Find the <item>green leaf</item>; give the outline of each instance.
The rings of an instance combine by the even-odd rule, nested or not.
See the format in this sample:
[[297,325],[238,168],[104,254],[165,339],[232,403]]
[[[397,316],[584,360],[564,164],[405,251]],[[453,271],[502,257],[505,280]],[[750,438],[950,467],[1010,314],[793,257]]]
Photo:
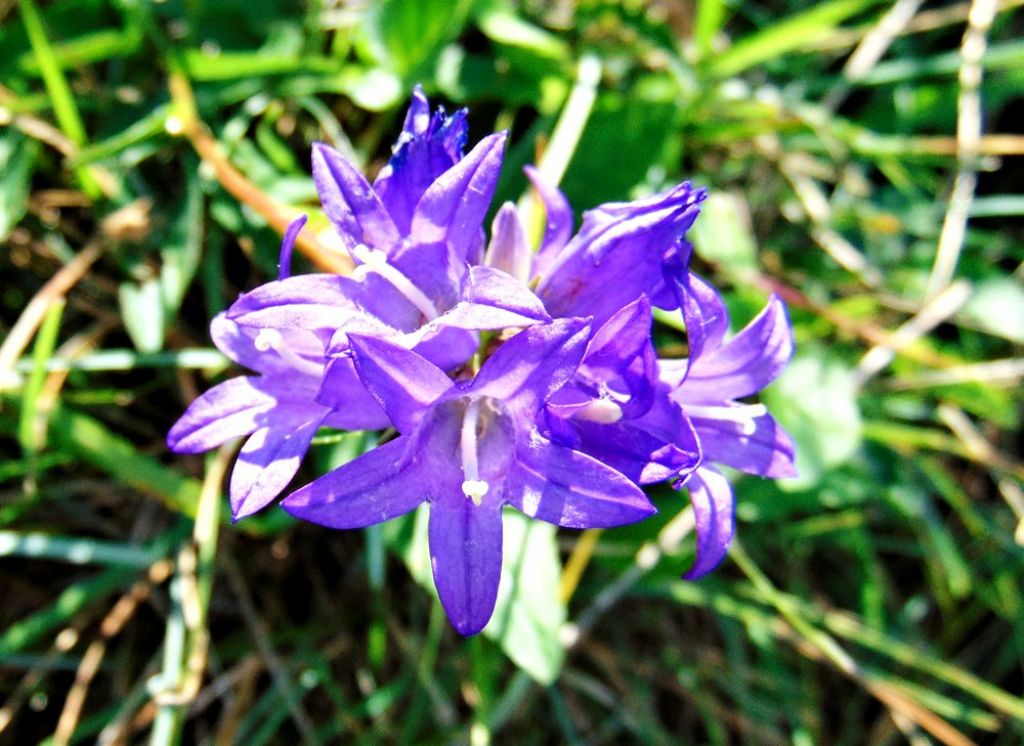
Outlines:
[[793,489],[801,489],[816,485],[827,470],[844,462],[858,450],[862,439],[862,421],[857,399],[857,388],[852,371],[845,364],[813,351],[808,351],[799,354],[782,375],[764,394],[762,398],[771,411],[795,441],[797,478],[780,482],[781,486]]
[[508,9],[489,9],[476,18],[481,31],[493,41],[503,44],[528,50],[540,56],[561,60],[567,59],[569,51],[565,42],[557,36],[520,18]]
[[197,166],[191,160],[186,167],[187,177],[184,196],[178,213],[160,249],[161,261],[160,282],[166,318],[172,318],[176,316],[188,287],[197,270],[201,256],[201,243],[203,230],[202,209],[202,195]]
[[0,242],[5,241],[26,212],[31,182],[39,153],[39,143],[23,135],[16,129],[9,127],[0,132],[0,172],[4,176],[0,180]]
[[663,160],[677,113],[676,85],[664,76],[650,75],[636,82],[628,96],[617,92],[603,92],[598,98],[563,181],[563,189],[576,209],[586,209],[602,202],[624,199],[632,195],[634,189],[648,182],[651,168],[657,168]]
[[1011,277],[1001,277],[984,281],[979,284],[964,308],[961,315],[969,320],[985,331],[997,336],[1019,343],[1024,343],[1024,284]]
[[762,29],[745,37],[721,54],[711,58],[706,68],[712,77],[727,77],[735,75],[757,65],[789,53],[833,30],[840,23],[868,8],[877,4],[879,0],[833,0],[812,5],[808,9],[767,25]]
[[364,27],[372,55],[407,82],[413,82],[429,74],[443,46],[458,36],[467,21],[474,0],[385,0],[371,5]]
[[164,301],[159,278],[152,277],[140,282],[126,281],[119,286],[118,296],[121,312],[127,332],[137,350],[143,353],[151,353],[159,351],[163,345],[165,324]]
[[133,343],[140,353],[155,353],[162,349],[168,320],[176,318],[187,289],[199,266],[203,228],[202,195],[198,172],[193,162],[189,161],[186,171],[185,193],[173,221],[165,232],[157,235],[156,240],[159,244],[160,268],[158,277],[150,276],[138,281],[125,281],[119,288],[119,299],[126,328]]

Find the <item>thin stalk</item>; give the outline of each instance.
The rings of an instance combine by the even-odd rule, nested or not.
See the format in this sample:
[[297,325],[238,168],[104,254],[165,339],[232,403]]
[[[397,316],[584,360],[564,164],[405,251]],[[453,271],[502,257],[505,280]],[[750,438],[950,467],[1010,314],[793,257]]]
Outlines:
[[[46,34],[41,15],[32,0],[18,0],[24,25],[59,125],[65,136],[80,148],[87,143],[86,133],[69,85],[64,76],[53,48]],[[87,167],[78,167],[76,174],[83,191],[91,200],[102,196],[100,185]]]

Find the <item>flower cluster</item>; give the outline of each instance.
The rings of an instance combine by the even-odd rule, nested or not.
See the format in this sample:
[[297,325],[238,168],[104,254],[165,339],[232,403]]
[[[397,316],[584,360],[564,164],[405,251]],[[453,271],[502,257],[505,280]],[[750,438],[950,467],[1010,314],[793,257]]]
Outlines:
[[[437,591],[452,623],[464,635],[483,629],[493,611],[502,564],[502,507],[508,504],[531,517],[569,528],[609,527],[635,522],[655,512],[641,486],[665,480],[688,489],[696,518],[697,558],[687,577],[700,577],[721,562],[733,534],[733,491],[716,464],[770,477],[793,475],[792,442],[761,405],[742,402],[776,377],[792,354],[792,336],[784,304],[776,297],[745,329],[729,339],[727,311],[713,287],[689,271],[690,245],[684,238],[706,193],[686,183],[639,201],[605,204],[587,212],[575,233],[572,209],[562,193],[528,168],[528,175],[545,209],[546,223],[536,252],[512,203],[498,209],[488,242],[483,227],[501,167],[505,134],[491,134],[466,153],[466,113],[432,112],[418,88],[392,156],[372,185],[336,151],[322,144],[313,148],[313,174],[324,209],[357,267],[351,275],[290,275],[290,252],[305,219],[293,223],[283,241],[279,278],[243,295],[211,323],[213,342],[232,360],[256,373],[219,384],[194,401],[167,436],[171,450],[193,454],[248,435],[230,478],[232,513],[237,520],[265,507],[287,488],[319,427],[385,431],[380,446],[289,494],[280,504],[295,517],[334,528],[358,528],[388,520],[429,503],[429,548]],[[652,342],[653,308],[681,311],[688,335],[688,359],[660,360]]]

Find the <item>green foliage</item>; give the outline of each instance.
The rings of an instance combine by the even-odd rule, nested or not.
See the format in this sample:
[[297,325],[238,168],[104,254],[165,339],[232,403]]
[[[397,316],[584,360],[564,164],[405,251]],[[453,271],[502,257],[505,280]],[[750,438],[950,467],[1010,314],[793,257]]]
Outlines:
[[[0,742],[431,743],[919,743],[1020,743],[1024,737],[1024,602],[1024,466],[1020,458],[1024,330],[1019,129],[1023,52],[1017,3],[1000,3],[981,58],[981,158],[957,157],[958,135],[970,124],[959,107],[967,3],[922,6],[910,21],[879,36],[894,5],[873,0],[637,2],[520,3],[503,0],[333,2],[142,0],[21,0],[0,12],[0,526]],[[500,197],[517,200],[525,187],[520,166],[542,160],[557,126],[562,150],[546,158],[578,212],[690,180],[713,193],[692,233],[695,268],[722,289],[737,328],[756,314],[771,291],[788,301],[797,341],[797,357],[762,400],[795,437],[800,478],[778,483],[735,474],[738,546],[731,561],[698,584],[679,579],[695,554],[685,489],[651,488],[660,514],[641,524],[584,536],[506,515],[505,566],[496,616],[479,639],[464,641],[449,629],[431,588],[424,511],[365,532],[333,532],[297,523],[276,508],[232,526],[218,508],[227,456],[171,457],[164,434],[193,395],[217,381],[227,362],[208,342],[208,321],[234,297],[275,274],[278,245],[273,210],[309,212],[315,231],[326,227],[309,174],[310,143],[328,140],[372,174],[387,160],[412,84],[449,108],[469,107],[472,141],[497,128],[512,131]],[[923,310],[959,170],[978,169],[955,275],[971,289],[964,306]],[[302,479],[359,455],[376,435],[320,434]],[[172,74],[187,82],[220,166],[196,148]],[[665,355],[687,354],[681,319],[662,313],[654,333]],[[872,39],[885,41],[880,60],[851,71],[852,54]],[[44,287],[67,264],[74,277],[63,301]],[[881,344],[897,351],[880,371],[869,364]],[[85,247],[101,251],[94,265],[74,269]],[[313,270],[308,258],[295,256],[296,272]]]

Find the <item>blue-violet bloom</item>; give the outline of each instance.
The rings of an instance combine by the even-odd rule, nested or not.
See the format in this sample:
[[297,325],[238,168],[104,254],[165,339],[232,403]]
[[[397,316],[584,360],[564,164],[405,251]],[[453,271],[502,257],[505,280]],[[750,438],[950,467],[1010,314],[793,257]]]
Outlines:
[[547,440],[537,428],[537,414],[553,394],[572,376],[586,348],[589,327],[582,319],[563,319],[531,327],[507,340],[483,365],[472,381],[455,381],[417,353],[379,338],[351,335],[351,347],[359,377],[388,413],[400,436],[290,494],[281,505],[296,517],[335,528],[360,528],[399,516],[426,502],[430,504],[429,541],[433,573],[439,595],[452,624],[463,634],[475,634],[487,624],[495,603],[502,559],[502,506],[509,504],[530,516],[562,526],[576,528],[620,525],[641,519],[655,512],[642,490],[621,474],[591,457]]

